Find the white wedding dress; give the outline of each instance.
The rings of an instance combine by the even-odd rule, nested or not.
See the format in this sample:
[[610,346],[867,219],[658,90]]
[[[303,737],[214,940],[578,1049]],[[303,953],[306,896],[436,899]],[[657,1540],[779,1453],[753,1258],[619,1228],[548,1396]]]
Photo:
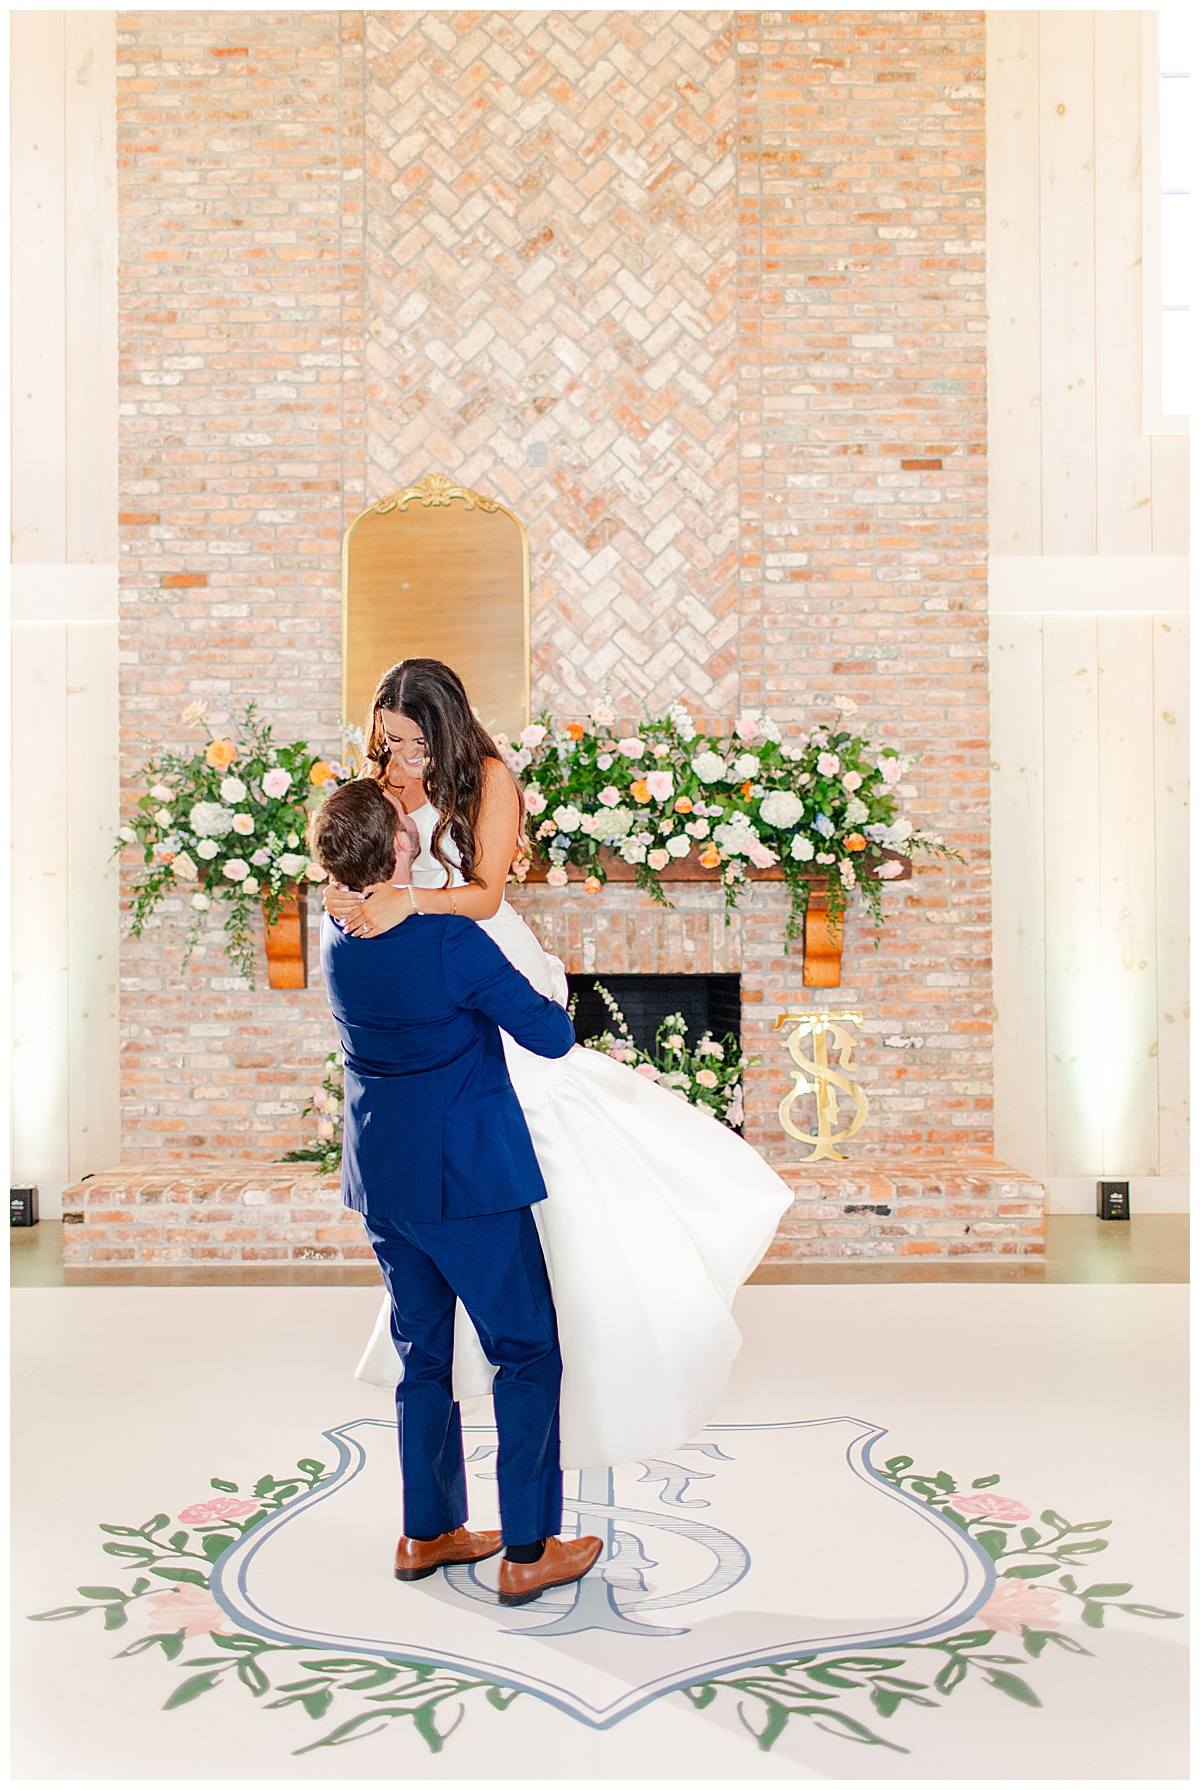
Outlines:
[[[729,1309],[736,1290],[761,1260],[792,1197],[786,1185],[736,1133],[626,1065],[578,1045],[557,1061],[537,1057],[503,1034],[508,1070],[527,1122],[549,1197],[533,1206],[555,1301],[563,1366],[560,1422],[564,1467],[612,1466],[679,1446],[710,1419],[742,1339]],[[563,964],[543,950],[532,930],[506,901],[482,928],[538,991],[566,1005],[567,987]],[[493,1371],[461,1304],[455,1322],[454,1396],[465,1401],[488,1393]],[[393,1390],[403,1371],[390,1334],[390,1304],[386,1299],[356,1377]],[[444,886],[445,874],[429,849],[437,812],[428,804],[412,814],[423,844],[411,874],[417,886]]]

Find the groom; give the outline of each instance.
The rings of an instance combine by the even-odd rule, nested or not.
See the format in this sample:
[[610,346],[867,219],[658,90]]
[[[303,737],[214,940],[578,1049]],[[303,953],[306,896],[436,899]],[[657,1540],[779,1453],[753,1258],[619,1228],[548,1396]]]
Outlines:
[[[520,1605],[586,1574],[600,1554],[599,1538],[560,1539],[562,1492],[558,1419],[561,1362],[551,1290],[531,1206],[546,1197],[544,1182],[505,1063],[500,1028],[539,1056],[563,1057],[575,1041],[571,1021],[558,1005],[537,993],[482,930],[462,916],[414,914],[387,934],[352,938],[325,915],[321,935],[322,968],[346,1063],[342,1199],[362,1214],[392,1302],[392,1332],[404,1369],[396,1392],[405,1531],[397,1547],[395,1577],[420,1580],[444,1565],[483,1560],[506,1548],[498,1573],[501,1604]],[[391,880],[405,885],[419,841],[374,781],[360,778],[333,790],[309,822],[313,856],[334,880],[352,890]],[[492,1388],[499,1445],[497,1468],[501,1532],[466,1530],[467,1494],[459,1408],[451,1392],[455,1298],[462,1301],[497,1372]]]

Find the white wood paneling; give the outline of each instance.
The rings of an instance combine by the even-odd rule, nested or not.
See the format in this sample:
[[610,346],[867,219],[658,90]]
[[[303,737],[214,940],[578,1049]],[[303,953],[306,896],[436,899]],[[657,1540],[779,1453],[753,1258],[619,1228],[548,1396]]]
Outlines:
[[[1175,1210],[1188,1162],[1187,617],[1180,614],[994,614],[991,653],[996,1152],[1022,1169],[1062,1184],[1105,1175],[1139,1181],[1139,1210]],[[1159,1207],[1154,1190],[1160,1179],[1168,1203]]]
[[1014,615],[993,618],[990,671],[991,694],[993,954],[994,1019],[993,1056],[996,1089],[995,1144],[997,1156],[1039,1176],[1045,1174],[1048,1157],[1046,1086],[1046,1001],[1042,630],[1039,616]]
[[1103,1010],[1100,979],[1101,937],[1098,871],[1100,854],[1097,743],[1097,703],[1096,618],[1055,614],[1042,619],[1046,695],[1043,713],[1045,813],[1045,886],[1048,1172],[1055,1175],[1087,1172],[1086,1163],[1096,1161],[1102,1141]]
[[1187,617],[1172,615],[1154,618],[1152,630],[1154,679],[1153,728],[1158,1027],[1157,1034],[1159,1154],[1160,1172],[1165,1175],[1185,1175],[1189,1164],[1189,938],[1188,862],[1190,809],[1188,787],[1189,631]]
[[1141,181],[1141,30],[1137,13],[1095,13],[1095,145],[1097,202],[1095,216],[1096,367],[1096,464],[1097,526],[1095,551],[1101,554],[1150,554],[1153,550],[1151,508],[1151,444],[1142,431],[1142,397],[1140,373],[1142,254]]
[[993,508],[992,552],[1025,555],[1041,553],[1041,450],[1040,367],[1028,347],[1040,340],[1041,286],[1040,263],[1039,91],[1040,67],[1038,14],[1034,12],[989,13],[987,32],[987,254],[989,273],[989,328],[988,393],[990,479],[1005,494],[1002,506]]
[[1153,1174],[1158,1168],[1157,979],[1153,721],[1153,620],[1144,616],[1111,614],[1097,617],[1098,705],[1099,870],[1101,951],[1098,967],[1102,1001],[1102,1173],[1121,1176]]
[[1094,41],[1093,14],[1046,12],[1039,18],[1041,66],[1039,126],[1041,164],[1039,217],[1041,276],[1042,551],[1050,553],[1094,553],[1096,544],[1096,426]]
[[115,563],[117,559],[117,359],[116,35],[114,13],[70,11],[64,15],[65,93],[65,179],[66,549],[62,558],[77,563]]
[[1087,555],[991,556],[989,560],[989,608],[992,613],[1027,613],[1127,611],[1146,613],[1175,610],[1183,613],[1189,608],[1189,561],[1185,555]]
[[1143,264],[1144,155],[1154,144],[1144,128],[1142,14],[1134,12],[988,12],[989,508],[992,555],[1181,554],[1188,552],[1188,438],[1145,433],[1142,314],[1156,299],[1143,284],[1154,272]]
[[12,1108],[13,1168],[17,1179],[63,1184],[69,1177],[69,1067],[70,995],[68,949],[67,756],[67,627],[60,623],[34,623],[15,628],[12,646],[13,1005]]
[[62,562],[66,560],[66,291],[64,277],[66,249],[64,88],[64,14],[26,11],[11,13],[12,94],[11,99],[12,435],[13,560]]

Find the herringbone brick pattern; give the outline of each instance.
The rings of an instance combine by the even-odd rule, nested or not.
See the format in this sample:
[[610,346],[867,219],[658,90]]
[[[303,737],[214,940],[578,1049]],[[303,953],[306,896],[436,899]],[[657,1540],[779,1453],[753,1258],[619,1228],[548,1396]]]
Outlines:
[[732,15],[727,13],[367,13],[366,18],[368,481],[375,497],[437,468],[509,502],[531,531],[534,705],[575,710],[611,680],[612,695],[663,706],[676,696],[716,712],[737,705],[737,420],[733,325],[736,232]]

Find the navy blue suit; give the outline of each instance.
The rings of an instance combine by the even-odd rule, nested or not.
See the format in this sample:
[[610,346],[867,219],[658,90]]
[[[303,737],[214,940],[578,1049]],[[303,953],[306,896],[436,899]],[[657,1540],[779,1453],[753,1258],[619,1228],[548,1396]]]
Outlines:
[[497,1469],[503,1540],[514,1545],[556,1534],[562,1523],[557,1410],[561,1368],[552,1298],[531,1205],[545,1197],[545,1186],[505,1064],[500,1028],[537,1055],[562,1057],[575,1041],[570,1019],[557,1004],[538,994],[473,921],[423,914],[375,938],[352,939],[327,916],[322,921],[322,963],[329,1000],[346,1059],[342,1199],[361,1212],[391,1299],[393,1336],[405,1368],[396,1392],[406,1535],[437,1536],[467,1521],[467,1504],[460,1417],[452,1392],[454,1299],[461,1299],[497,1372],[492,1391],[500,1442]]

